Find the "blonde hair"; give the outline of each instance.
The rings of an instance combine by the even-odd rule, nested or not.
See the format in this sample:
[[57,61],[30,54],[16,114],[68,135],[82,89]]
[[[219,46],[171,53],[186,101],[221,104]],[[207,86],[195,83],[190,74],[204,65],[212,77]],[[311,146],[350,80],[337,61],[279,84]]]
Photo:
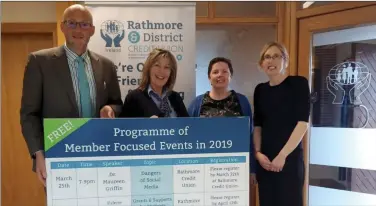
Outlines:
[[176,60],[174,56],[170,51],[162,49],[154,49],[149,55],[144,64],[144,65],[142,73],[141,82],[138,88],[138,89],[145,90],[148,86],[150,83],[150,71],[153,66],[161,57],[168,58],[170,61],[170,66],[171,72],[168,80],[165,85],[166,89],[170,91],[173,90],[174,85],[175,85],[177,73],[177,64]]
[[289,55],[287,50],[285,46],[282,44],[278,42],[272,41],[273,42],[268,42],[268,43],[264,45],[263,49],[261,51],[259,60],[258,65],[261,69],[262,65],[263,60],[264,62],[264,56],[267,50],[272,47],[274,46],[278,48],[281,51],[282,55],[283,60],[284,58],[285,64],[285,68],[287,67],[289,60]]

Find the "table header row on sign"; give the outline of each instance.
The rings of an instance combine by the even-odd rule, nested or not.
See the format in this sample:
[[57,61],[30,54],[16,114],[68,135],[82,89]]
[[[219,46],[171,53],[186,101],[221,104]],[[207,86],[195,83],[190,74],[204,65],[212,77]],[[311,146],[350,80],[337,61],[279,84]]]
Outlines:
[[215,164],[238,163],[246,163],[246,156],[226,156],[224,157],[209,157],[187,158],[170,158],[164,159],[166,158],[156,159],[138,159],[116,160],[104,160],[82,161],[69,161],[55,162],[51,162],[51,169],[64,169],[87,168],[110,167],[127,167],[146,166],[150,166],[173,165],[179,165],[202,164]]

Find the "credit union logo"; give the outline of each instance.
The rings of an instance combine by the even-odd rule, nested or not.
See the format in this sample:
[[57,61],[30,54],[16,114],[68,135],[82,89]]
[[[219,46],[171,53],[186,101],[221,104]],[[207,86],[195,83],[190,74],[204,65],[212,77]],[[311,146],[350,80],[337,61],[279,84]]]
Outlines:
[[117,20],[106,20],[101,24],[100,33],[102,39],[104,40],[106,51],[113,52],[120,52],[121,50],[121,43],[124,38],[125,34],[124,24]]

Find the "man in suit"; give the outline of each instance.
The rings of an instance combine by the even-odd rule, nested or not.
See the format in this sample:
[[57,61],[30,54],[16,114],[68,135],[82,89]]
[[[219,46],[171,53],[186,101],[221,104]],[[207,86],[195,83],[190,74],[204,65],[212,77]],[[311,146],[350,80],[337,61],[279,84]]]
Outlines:
[[45,185],[46,175],[44,152],[43,118],[113,118],[120,114],[122,105],[121,93],[117,79],[116,68],[113,62],[106,58],[87,49],[88,43],[95,30],[92,16],[88,9],[81,5],[73,5],[66,9],[63,15],[63,21],[60,25],[61,30],[64,34],[66,41],[65,45],[58,47],[37,51],[29,55],[24,75],[20,115],[22,132],[28,147],[30,154],[33,159],[33,171],[35,171],[40,181]]

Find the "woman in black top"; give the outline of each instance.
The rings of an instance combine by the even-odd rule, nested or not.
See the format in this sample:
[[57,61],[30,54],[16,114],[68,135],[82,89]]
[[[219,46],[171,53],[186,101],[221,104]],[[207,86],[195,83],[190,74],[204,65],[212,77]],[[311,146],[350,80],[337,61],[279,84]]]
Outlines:
[[128,93],[124,101],[124,103],[120,117],[189,117],[188,113],[182,99],[179,94],[173,90],[177,74],[177,63],[175,58],[169,51],[161,49],[154,49],[149,55],[144,65],[140,86],[136,89]]
[[303,153],[301,141],[308,127],[309,113],[310,109],[309,98],[310,93],[308,82],[304,77],[298,76],[288,76],[285,72],[289,58],[286,48],[282,45],[276,42],[271,42],[264,47],[261,53],[259,65],[269,78],[268,82],[258,84],[255,89],[254,96],[254,141],[256,157],[258,164],[256,171],[257,180],[259,184],[259,192],[260,206],[303,206],[304,169]]

